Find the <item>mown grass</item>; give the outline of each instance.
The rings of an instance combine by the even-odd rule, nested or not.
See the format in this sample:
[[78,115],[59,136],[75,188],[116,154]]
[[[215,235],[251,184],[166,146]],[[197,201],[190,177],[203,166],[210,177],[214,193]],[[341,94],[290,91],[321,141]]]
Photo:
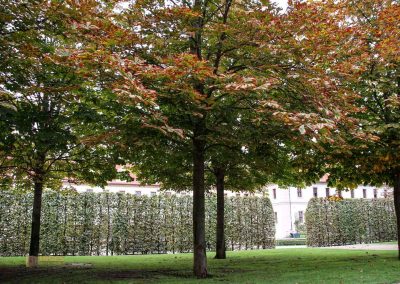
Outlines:
[[[298,248],[299,249],[263,250],[228,252],[227,260],[216,260],[212,258],[213,254],[209,253],[208,265],[211,277],[205,280],[200,280],[193,278],[191,272],[192,254],[161,255],[80,257],[65,257],[66,266],[32,269],[25,269],[23,257],[6,257],[0,258],[0,283],[147,283],[218,283],[222,281],[228,283],[372,283],[400,283],[400,262],[397,258],[397,251],[358,251],[353,250]],[[84,263],[91,264],[91,267],[69,267],[70,263]]]

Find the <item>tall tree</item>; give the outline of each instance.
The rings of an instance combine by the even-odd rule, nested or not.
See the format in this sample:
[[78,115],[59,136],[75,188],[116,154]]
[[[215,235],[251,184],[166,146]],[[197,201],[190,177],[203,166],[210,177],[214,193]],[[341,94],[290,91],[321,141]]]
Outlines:
[[[242,111],[246,113],[248,121],[265,128],[274,124],[273,130],[288,124],[297,132],[309,134],[310,140],[325,129],[333,129],[336,118],[320,119],[329,112],[320,107],[320,93],[322,89],[325,102],[335,102],[335,98],[343,95],[327,87],[310,72],[305,72],[296,46],[291,48],[293,36],[282,23],[282,15],[269,3],[224,0],[213,2],[200,0],[167,2],[156,0],[128,3],[121,1],[109,1],[115,7],[106,15],[107,23],[83,19],[76,27],[88,35],[90,44],[74,55],[78,62],[87,64],[105,62],[109,72],[117,75],[109,87],[117,94],[124,110],[135,112],[133,124],[159,130],[164,136],[159,142],[159,135],[150,134],[147,139],[155,144],[161,143],[172,151],[176,150],[191,169],[193,196],[194,273],[199,279],[207,276],[204,209],[205,181],[205,165],[208,158],[207,151],[212,145],[222,143],[226,145],[235,141],[228,133],[243,117]],[[162,157],[156,157],[158,161],[168,164]],[[128,114],[125,124],[129,126],[130,118]],[[277,145],[287,145],[276,139]],[[129,129],[127,136],[136,132]],[[235,148],[241,148],[240,143],[234,144]],[[225,121],[230,113],[234,117]]]
[[[296,23],[298,40],[302,42],[304,58],[315,58],[312,68],[316,72],[323,73],[336,83],[337,87],[354,98],[354,107],[348,109],[347,117],[339,122],[337,131],[333,132],[330,138],[318,144],[321,160],[330,174],[330,182],[339,187],[353,187],[361,183],[376,185],[386,184],[394,187],[394,199],[398,228],[398,235],[400,240],[400,167],[399,161],[400,115],[400,73],[399,69],[400,49],[399,27],[400,5],[399,1],[355,0],[345,0],[341,1],[324,1],[312,3],[304,3],[292,0],[293,8],[289,16]],[[297,19],[306,19],[300,25]],[[400,241],[399,242],[399,259],[400,257]]]
[[[357,100],[357,104],[363,111],[354,115],[358,119],[361,130],[375,138],[364,142],[356,141],[350,137],[348,140],[350,145],[348,151],[340,154],[342,169],[347,169],[340,179],[355,182],[360,182],[379,185],[386,184],[394,187],[394,199],[398,229],[398,240],[400,237],[400,112],[400,28],[398,24],[400,13],[400,3],[396,1],[348,1],[345,12],[353,19],[352,34],[357,33],[358,41],[355,46],[357,54],[351,54],[346,62],[350,68],[345,74],[347,84],[361,97]],[[356,177],[352,177],[349,173],[357,173]],[[400,258],[400,240],[399,241],[399,260]]]
[[96,93],[93,85],[78,74],[77,70],[68,64],[66,56],[58,50],[67,46],[74,47],[76,43],[67,38],[67,32],[70,27],[65,17],[73,12],[73,3],[69,4],[57,1],[41,1],[6,1],[1,3],[0,38],[0,112],[2,133],[0,141],[0,172],[3,179],[3,184],[11,187],[17,183],[24,183],[26,187],[33,188],[34,194],[29,261],[29,266],[36,266],[39,247],[42,191],[47,187],[59,187],[65,178],[99,184],[103,184],[115,176],[114,159],[110,145],[106,144],[102,138],[108,130],[105,126],[105,117],[96,110]]
[[[146,70],[136,74],[145,88],[154,92],[157,97],[156,101],[161,115],[173,129],[180,129],[179,137],[174,133],[173,137],[178,138],[187,145],[191,155],[193,196],[194,274],[201,279],[207,276],[204,209],[205,195],[205,172],[206,150],[210,142],[210,134],[216,126],[211,124],[213,116],[218,117],[217,109],[224,104],[232,108],[239,107],[240,101],[246,103],[250,97],[261,92],[255,88],[271,81],[269,77],[249,78],[248,67],[251,62],[250,55],[255,45],[255,34],[260,30],[247,20],[249,10],[254,6],[254,17],[261,17],[261,6],[248,2],[234,3],[230,1],[212,2],[197,0],[192,2],[182,1],[167,4],[161,1],[138,2],[126,11],[127,22],[135,24],[135,29],[140,31],[141,43],[136,50],[145,61]],[[156,124],[153,119],[149,118],[151,124]]]
[[[194,271],[196,276],[202,278],[207,276],[205,244],[204,200],[205,186],[205,163],[207,159],[207,150],[213,143],[219,143],[223,139],[224,119],[229,112],[236,114],[243,109],[254,123],[266,127],[273,121],[278,121],[280,126],[288,124],[305,123],[311,133],[334,126],[330,120],[326,119],[320,124],[323,110],[319,110],[321,83],[306,89],[312,76],[299,76],[302,72],[302,66],[296,62],[289,49],[291,36],[282,27],[280,13],[268,3],[263,4],[251,1],[234,2],[229,0],[213,2],[197,0],[192,2],[186,1],[176,1],[169,3],[156,1],[136,2],[123,11],[121,23],[137,32],[140,41],[130,53],[139,57],[125,61],[127,71],[123,74],[128,82],[135,78],[140,82],[139,88],[131,88],[131,92],[139,91],[154,94],[156,105],[153,109],[158,116],[151,115],[145,118],[150,126],[159,128],[164,124],[169,126],[164,132],[172,144],[178,139],[190,153],[191,157],[193,197]],[[325,91],[325,100],[330,101],[338,94]],[[240,115],[236,115],[237,120],[241,119]],[[227,145],[229,141],[225,140],[223,144]]]

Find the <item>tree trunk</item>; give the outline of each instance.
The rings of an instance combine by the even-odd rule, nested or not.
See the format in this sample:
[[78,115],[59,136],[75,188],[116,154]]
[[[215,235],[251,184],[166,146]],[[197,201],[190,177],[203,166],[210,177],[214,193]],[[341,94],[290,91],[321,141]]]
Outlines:
[[224,178],[225,176],[223,170],[217,170],[215,173],[216,178],[217,200],[217,216],[216,239],[216,254],[215,259],[226,259],[225,235],[224,233],[225,229],[224,222]]
[[200,139],[196,134],[193,143],[193,230],[194,250],[193,248],[194,256],[194,274],[199,278],[207,278],[207,273],[206,245],[205,238],[205,199],[204,176],[204,162],[205,150],[204,141]]
[[[205,147],[205,134],[206,132],[205,117],[204,115],[200,120],[195,123],[193,134],[193,217],[193,236],[194,246],[193,250],[194,256],[194,262],[193,267],[194,273],[197,278],[206,278],[208,274],[207,271],[206,246],[205,237],[205,198],[204,175]],[[193,19],[192,26],[195,30],[194,34],[189,38],[190,46],[190,53],[197,56],[198,60],[202,60],[202,39],[203,17],[198,16]],[[194,0],[193,6],[192,10],[200,15],[202,14],[203,4],[203,0]],[[194,86],[197,91],[204,95],[204,85],[196,83]]]
[[400,172],[396,172],[394,175],[394,204],[396,216],[397,226],[398,250],[398,257],[400,261]]
[[42,179],[37,179],[34,183],[34,196],[32,216],[32,225],[31,230],[30,247],[29,254],[28,267],[37,267],[38,265],[39,244],[40,240],[41,206],[42,201],[43,181]]

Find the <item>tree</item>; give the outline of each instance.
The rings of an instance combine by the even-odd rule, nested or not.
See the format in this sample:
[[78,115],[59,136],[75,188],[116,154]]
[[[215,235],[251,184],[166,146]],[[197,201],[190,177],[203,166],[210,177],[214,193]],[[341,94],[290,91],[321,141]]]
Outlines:
[[[398,228],[398,239],[400,239],[400,188],[399,139],[400,103],[399,59],[400,49],[398,20],[400,13],[399,1],[369,1],[344,0],[342,1],[323,1],[319,3],[304,3],[294,2],[293,19],[298,18],[308,19],[304,25],[313,23],[312,29],[306,29],[302,25],[303,45],[316,48],[308,53],[308,57],[312,55],[319,60],[314,62],[314,70],[322,70],[326,75],[336,82],[339,89],[354,97],[354,107],[349,109],[346,118],[341,121],[337,130],[328,140],[318,143],[322,163],[330,174],[329,182],[340,188],[350,188],[362,183],[376,185],[386,184],[394,187],[394,199]],[[315,24],[314,17],[318,17],[319,21]],[[345,109],[337,109],[343,113]],[[400,257],[400,241],[399,243],[399,259]]]
[[[342,176],[342,180],[353,181],[379,185],[386,184],[394,187],[394,199],[398,230],[398,239],[400,239],[400,166],[399,162],[400,144],[400,66],[399,57],[400,51],[399,26],[394,24],[400,15],[400,4],[396,1],[349,1],[346,11],[353,19],[353,33],[357,33],[359,37],[356,48],[359,55],[352,54],[347,62],[351,67],[352,74],[346,74],[347,83],[360,97],[357,101],[357,105],[364,110],[353,115],[358,119],[362,131],[376,137],[363,143],[348,139],[350,146],[349,152],[340,154],[342,163],[343,169],[352,169]],[[358,172],[358,178],[352,177],[348,174]],[[342,162],[345,157],[349,158],[347,162]],[[400,258],[400,241],[399,242],[399,260]]]
[[[143,61],[144,71],[134,73],[147,91],[151,90],[155,95],[159,113],[171,128],[179,131],[173,132],[171,140],[178,139],[190,150],[192,170],[193,202],[194,274],[200,278],[207,277],[204,211],[206,149],[210,142],[210,134],[216,126],[211,124],[213,116],[218,117],[218,106],[234,109],[240,106],[241,101],[245,104],[253,97],[265,91],[256,87],[265,86],[272,80],[263,74],[256,79],[250,77],[253,73],[248,73],[252,54],[257,45],[255,35],[260,29],[247,20],[249,10],[254,7],[254,17],[262,18],[260,5],[248,2],[234,3],[228,0],[214,3],[196,0],[192,3],[185,1],[166,4],[162,1],[138,2],[124,12],[126,19],[125,23],[134,23],[135,29],[139,31],[140,43],[132,53],[139,54]],[[161,124],[149,116],[149,125]],[[267,10],[266,14],[273,16]]]
[[[324,108],[320,108],[320,93],[323,83],[319,82],[309,87],[309,80],[316,77],[303,71],[303,66],[297,62],[296,54],[292,55],[291,42],[292,35],[286,32],[278,11],[272,5],[248,1],[233,2],[229,0],[213,2],[197,0],[192,2],[184,1],[176,1],[167,4],[161,1],[137,2],[123,11],[121,19],[122,25],[134,30],[139,38],[139,44],[124,54],[136,55],[136,58],[125,57],[125,78],[128,83],[134,78],[141,84],[137,87],[132,86],[129,93],[141,92],[154,95],[153,115],[145,116],[146,123],[152,127],[162,129],[170,143],[192,156],[190,164],[193,190],[194,272],[196,276],[201,278],[207,276],[205,249],[204,219],[205,165],[207,158],[207,150],[214,142],[213,137],[217,137],[217,144],[223,136],[224,115],[245,110],[254,123],[266,127],[274,120],[280,127],[291,124],[296,133],[306,127],[311,137],[315,136],[326,128],[334,128],[334,123],[329,119],[324,119],[321,124],[321,116],[326,116]],[[325,101],[333,101],[338,92],[328,92],[331,88],[324,87]],[[226,140],[225,145],[231,142]]]
[[3,178],[3,186],[14,187],[21,183],[27,188],[34,188],[34,194],[29,261],[29,266],[36,266],[39,247],[42,191],[48,187],[53,188],[61,186],[61,181],[66,178],[76,181],[84,181],[97,184],[103,184],[115,176],[115,156],[112,152],[112,147],[103,141],[104,135],[110,130],[105,127],[105,116],[96,111],[96,93],[93,85],[78,74],[78,70],[69,64],[66,56],[59,50],[67,46],[74,49],[76,43],[66,37],[69,24],[64,17],[73,13],[73,5],[56,1],[22,1],[12,2],[6,1],[1,4],[0,39],[0,55],[2,59],[0,65],[0,111],[2,135],[0,141],[0,173]]
[[[132,135],[139,146],[145,139],[137,139],[137,125],[163,133],[163,139],[151,132],[147,138],[154,146],[160,143],[172,152],[176,150],[191,170],[193,193],[194,274],[200,278],[207,277],[205,246],[204,198],[205,190],[205,165],[208,159],[207,150],[214,144],[234,144],[234,148],[242,150],[241,143],[236,143],[231,135],[225,135],[246,115],[246,119],[261,128],[276,130],[289,124],[288,130],[303,133],[310,140],[322,132],[335,128],[334,122],[341,117],[326,118],[328,111],[321,107],[320,94],[323,90],[325,102],[333,103],[338,94],[340,98],[344,95],[334,91],[334,87],[326,87],[323,80],[315,81],[317,75],[304,71],[304,63],[300,59],[298,48],[289,29],[281,22],[286,19],[271,4],[249,1],[234,2],[230,0],[212,2],[199,0],[166,2],[154,0],[129,4],[111,0],[105,23],[95,16],[87,20],[83,19],[74,26],[88,37],[88,43],[75,54],[76,62],[91,66],[92,62],[103,63],[108,67],[100,69],[117,77],[106,86],[116,94],[123,110],[122,118],[126,115],[124,140]],[[288,136],[281,137],[271,140],[292,150],[292,143],[282,143]],[[293,135],[292,142],[303,139]],[[132,118],[133,130],[128,127]],[[156,159],[166,163],[161,156]],[[134,113],[130,118],[129,111]]]

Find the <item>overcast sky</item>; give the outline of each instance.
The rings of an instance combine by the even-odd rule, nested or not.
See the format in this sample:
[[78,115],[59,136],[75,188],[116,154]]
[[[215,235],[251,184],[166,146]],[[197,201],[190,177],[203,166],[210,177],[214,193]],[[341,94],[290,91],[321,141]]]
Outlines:
[[272,2],[274,2],[280,6],[281,8],[286,9],[287,7],[287,0],[272,0]]

